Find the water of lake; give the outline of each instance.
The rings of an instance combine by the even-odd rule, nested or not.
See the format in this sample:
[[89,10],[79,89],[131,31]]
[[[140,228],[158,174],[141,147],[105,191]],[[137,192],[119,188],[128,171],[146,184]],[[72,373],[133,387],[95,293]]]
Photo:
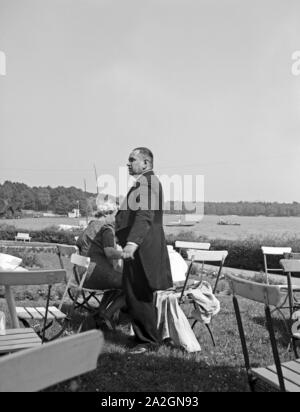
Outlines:
[[[278,238],[293,237],[300,238],[300,217],[268,217],[260,216],[256,217],[234,216],[219,216],[207,215],[198,223],[191,227],[174,227],[164,226],[165,234],[176,234],[180,232],[193,232],[198,236],[202,235],[212,239],[220,238],[221,239],[242,239],[251,236],[260,236],[265,237],[269,236]],[[78,219],[74,218],[61,217],[63,218],[36,218],[14,219],[4,219],[0,220],[0,225],[6,223],[14,226],[19,230],[39,230],[50,226],[62,224],[75,225],[79,225],[79,221],[85,220],[82,218]],[[217,225],[220,219],[241,224],[236,226]],[[164,223],[176,220],[180,217],[175,215],[164,215]]]
[[[191,231],[198,235],[202,235],[206,236],[210,239],[238,239],[238,238],[242,239],[251,236],[274,237],[278,238],[293,237],[300,238],[300,217],[270,217],[260,216],[256,217],[240,216],[220,216],[208,215],[203,217],[203,219],[192,227],[171,227],[165,226],[165,232],[175,234],[184,231]],[[239,226],[225,225],[219,225],[217,224],[220,220],[232,222],[241,224]],[[165,222],[177,220],[173,215],[165,215]]]

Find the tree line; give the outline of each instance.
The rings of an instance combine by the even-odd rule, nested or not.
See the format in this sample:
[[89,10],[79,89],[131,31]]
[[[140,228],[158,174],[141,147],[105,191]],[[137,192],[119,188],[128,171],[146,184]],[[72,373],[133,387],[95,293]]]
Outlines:
[[263,215],[264,216],[292,217],[300,216],[300,203],[296,202],[290,203],[266,202],[239,202],[206,202],[204,205],[204,214],[223,215],[255,216]]
[[[42,212],[51,211],[57,214],[66,214],[79,206],[80,212],[82,216],[91,215],[96,208],[96,194],[87,192],[75,187],[65,187],[61,186],[54,188],[48,187],[30,187],[23,183],[5,181],[0,187],[0,217],[15,217],[22,214],[23,209],[24,211]],[[266,202],[204,202],[204,214],[209,215],[221,215],[258,216],[258,215],[271,216],[300,216],[300,203],[296,202],[290,203]],[[191,207],[185,208],[184,203],[171,201],[167,205],[165,213],[177,214],[184,213],[191,213]]]
[[[290,203],[266,202],[249,202],[242,201],[238,202],[204,202],[204,215],[216,215],[223,216],[227,215],[250,216],[260,216],[295,217],[300,216],[300,203],[296,202]],[[167,214],[193,213],[191,205],[187,208],[184,207],[184,202],[181,207],[177,204],[180,202],[169,201],[168,204]]]
[[0,217],[14,217],[22,215],[22,210],[37,212],[42,212],[51,211],[57,214],[66,214],[79,206],[80,212],[83,216],[92,212],[95,207],[95,201],[96,195],[92,193],[89,193],[75,187],[68,187],[68,188],[61,186],[54,188],[48,187],[30,187],[23,183],[6,181],[1,185],[0,183]]

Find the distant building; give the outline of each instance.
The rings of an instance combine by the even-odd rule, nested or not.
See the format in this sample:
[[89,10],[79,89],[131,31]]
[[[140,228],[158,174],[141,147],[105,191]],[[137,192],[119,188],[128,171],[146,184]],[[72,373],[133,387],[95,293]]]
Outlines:
[[76,210],[76,208],[71,211],[73,212],[68,212],[68,217],[71,218],[79,218],[81,216],[80,213],[79,209],[77,208]]

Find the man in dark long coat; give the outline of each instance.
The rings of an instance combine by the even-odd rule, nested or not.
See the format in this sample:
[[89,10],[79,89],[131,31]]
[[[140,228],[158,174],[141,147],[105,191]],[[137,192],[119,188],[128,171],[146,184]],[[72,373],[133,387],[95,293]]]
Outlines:
[[169,258],[163,228],[163,195],[161,185],[157,177],[153,172],[153,155],[149,149],[141,147],[133,150],[129,157],[127,166],[130,174],[136,179],[135,185],[129,191],[116,216],[116,235],[123,250],[124,266],[123,281],[127,304],[138,346],[131,353],[142,353],[149,349],[155,349],[160,342],[157,327],[157,316],[153,296],[154,291],[167,289],[172,286],[172,279]]

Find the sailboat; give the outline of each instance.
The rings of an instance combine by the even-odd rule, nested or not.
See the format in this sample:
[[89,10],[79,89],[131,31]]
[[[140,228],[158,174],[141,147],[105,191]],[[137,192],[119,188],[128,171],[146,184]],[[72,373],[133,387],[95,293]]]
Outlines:
[[217,223],[217,225],[229,225],[236,226],[240,226],[240,223],[229,221],[220,219]]

